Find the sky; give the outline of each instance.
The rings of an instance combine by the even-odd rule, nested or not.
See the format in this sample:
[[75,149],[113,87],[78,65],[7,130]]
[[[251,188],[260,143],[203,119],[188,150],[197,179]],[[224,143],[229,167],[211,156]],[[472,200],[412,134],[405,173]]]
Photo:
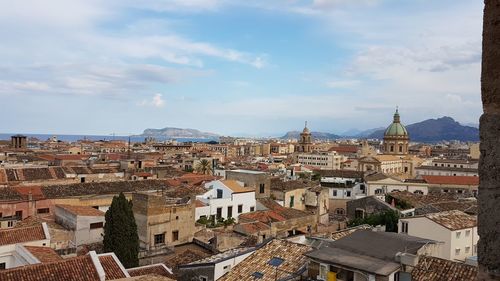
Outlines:
[[24,0],[14,1],[0,0],[0,98],[2,102],[0,132],[17,133],[124,135],[141,133],[144,129],[169,127],[190,128],[227,135],[256,136],[275,136],[291,130],[301,130],[307,119],[310,130],[337,133],[388,126],[397,105],[403,122],[409,124],[432,118],[449,116],[464,124],[477,123],[482,110],[480,95],[480,70],[483,1],[459,0],[309,0],[106,0]]

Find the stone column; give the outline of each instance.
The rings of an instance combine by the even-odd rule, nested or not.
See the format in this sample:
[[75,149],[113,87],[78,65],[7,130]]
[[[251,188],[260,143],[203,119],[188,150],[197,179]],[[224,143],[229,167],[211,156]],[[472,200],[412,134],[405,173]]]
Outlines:
[[481,91],[483,106],[483,114],[480,120],[480,149],[481,153],[479,167],[480,184],[479,189],[479,207],[478,228],[480,239],[478,246],[479,266],[478,280],[500,280],[500,0],[485,0],[483,24],[483,41],[481,85]]

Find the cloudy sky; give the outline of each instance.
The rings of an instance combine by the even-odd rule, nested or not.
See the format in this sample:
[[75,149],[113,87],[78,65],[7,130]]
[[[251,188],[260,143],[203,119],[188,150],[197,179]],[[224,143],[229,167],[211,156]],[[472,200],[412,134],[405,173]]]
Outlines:
[[192,128],[224,134],[274,135],[303,127],[303,122],[308,119],[311,130],[341,133],[352,128],[363,129],[385,126],[390,122],[395,107],[399,106],[403,123],[409,123],[448,115],[463,123],[477,123],[481,112],[480,89],[480,72],[482,1],[460,0],[416,0],[412,1],[388,0],[150,0],[87,0],[5,1],[0,2],[0,95],[3,115],[0,132],[12,133],[89,134],[136,134],[147,128],[177,127]]

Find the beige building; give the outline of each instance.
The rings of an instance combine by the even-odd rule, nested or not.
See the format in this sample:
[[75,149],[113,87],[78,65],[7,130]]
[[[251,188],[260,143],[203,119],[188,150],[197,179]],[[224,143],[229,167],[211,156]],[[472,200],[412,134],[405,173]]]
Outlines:
[[244,183],[244,187],[249,187],[255,189],[255,198],[266,198],[270,196],[270,179],[268,174],[260,171],[246,170],[238,169],[240,170],[228,170],[224,173],[227,180],[235,180]]
[[341,170],[343,163],[347,160],[347,156],[340,155],[336,152],[332,151],[330,152],[324,152],[304,153],[298,154],[297,159],[298,163],[320,169],[327,170]]
[[132,199],[134,216],[136,221],[140,244],[140,257],[144,257],[168,252],[166,248],[191,242],[196,231],[195,224],[195,206],[189,198],[179,199],[181,198],[170,198],[163,195],[160,192],[156,193],[142,192],[133,194]]
[[428,214],[423,216],[407,217],[400,219],[398,228],[400,233],[404,233],[413,236],[439,241],[443,243],[438,257],[450,260],[456,260],[463,261],[468,257],[477,255],[477,243],[479,239],[477,231],[477,218],[457,210]]
[[313,147],[312,139],[312,135],[310,131],[307,127],[307,120],[305,123],[305,126],[301,134],[300,135],[300,139],[298,143],[297,150],[297,152],[308,153],[312,152],[312,145]]

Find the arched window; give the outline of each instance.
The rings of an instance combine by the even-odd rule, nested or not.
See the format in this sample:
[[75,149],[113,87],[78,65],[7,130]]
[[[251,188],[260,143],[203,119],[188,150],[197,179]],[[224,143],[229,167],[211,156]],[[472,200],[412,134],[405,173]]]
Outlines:
[[345,214],[345,210],[342,208],[336,208],[335,210],[335,214],[339,215],[343,215]]

